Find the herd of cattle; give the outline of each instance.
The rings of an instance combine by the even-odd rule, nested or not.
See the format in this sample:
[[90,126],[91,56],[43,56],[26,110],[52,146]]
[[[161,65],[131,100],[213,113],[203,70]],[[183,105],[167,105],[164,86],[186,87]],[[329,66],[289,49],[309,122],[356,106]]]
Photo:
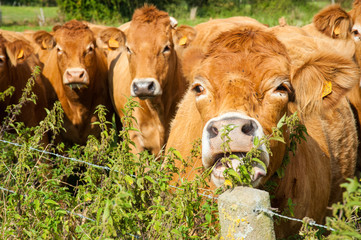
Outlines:
[[[117,28],[90,24],[74,20],[53,28],[53,32],[39,31],[12,32],[0,30],[0,92],[12,85],[16,88],[14,95],[1,103],[0,115],[3,119],[6,106],[17,102],[26,83],[35,66],[41,66],[42,71],[33,89],[38,97],[37,104],[27,103],[18,119],[29,126],[37,125],[46,115],[44,108],[51,108],[55,101],[60,101],[65,113],[64,126],[67,132],[62,132],[59,140],[84,145],[89,134],[99,137],[101,129],[92,123],[98,121],[95,109],[100,103],[107,108],[109,117],[114,113],[121,117],[123,108],[130,95],[142,106],[135,109],[136,125],[140,132],[131,132],[131,138],[136,144],[135,152],[146,150],[158,155],[164,145],[175,148],[186,158],[191,154],[192,144],[198,138],[202,138],[202,157],[186,168],[186,176],[191,179],[199,172],[202,165],[206,168],[213,167],[211,175],[211,188],[222,185],[224,181],[223,172],[227,167],[235,168],[241,163],[235,159],[228,163],[221,163],[222,143],[221,128],[229,124],[239,126],[230,133],[232,140],[230,144],[231,151],[241,157],[253,147],[253,138],[269,135],[283,115],[296,112],[308,130],[307,141],[302,141],[287,167],[283,178],[275,177],[275,172],[281,165],[287,150],[286,145],[280,142],[271,142],[272,156],[261,146],[262,153],[261,157],[267,170],[260,164],[254,166],[252,185],[259,188],[271,179],[277,183],[272,206],[281,209],[287,208],[289,197],[295,205],[294,216],[300,218],[307,216],[322,224],[327,213],[327,207],[341,198],[341,190],[339,184],[358,173],[361,156],[360,145],[361,94],[360,88],[361,40],[361,1],[355,0],[351,11],[347,12],[337,5],[328,6],[315,16],[312,24],[300,28],[284,24],[271,28],[253,19],[245,17],[211,20],[193,27],[187,26],[177,26],[177,21],[166,13],[148,5],[136,10],[131,21]],[[293,222],[286,222],[276,227],[278,237],[283,237],[297,232],[300,225]]]

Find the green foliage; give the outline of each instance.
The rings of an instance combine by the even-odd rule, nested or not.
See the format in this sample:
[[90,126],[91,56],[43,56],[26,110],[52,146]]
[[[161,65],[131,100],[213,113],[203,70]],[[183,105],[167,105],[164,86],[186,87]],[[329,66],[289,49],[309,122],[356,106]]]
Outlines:
[[333,218],[327,218],[327,225],[336,230],[332,232],[328,239],[361,239],[361,182],[356,178],[352,179],[348,179],[348,182],[340,185],[347,190],[343,194],[343,202],[332,205],[333,213]]
[[[173,176],[180,173],[174,166],[174,162],[182,159],[177,150],[171,149],[168,154],[163,153],[157,156],[149,155],[146,151],[136,155],[131,152],[133,143],[129,137],[129,131],[138,131],[133,127],[134,118],[132,114],[139,103],[129,98],[123,112],[125,116],[121,119],[124,127],[118,134],[106,121],[107,110],[101,105],[95,110],[99,117],[97,124],[102,130],[100,140],[90,136],[86,145],[65,148],[63,144],[55,145],[54,140],[57,134],[62,130],[63,114],[60,103],[56,103],[47,116],[38,126],[31,130],[15,122],[5,120],[2,134],[0,139],[21,144],[13,145],[0,141],[1,152],[0,157],[0,187],[8,189],[14,192],[1,191],[0,202],[2,209],[0,213],[0,235],[2,239],[131,239],[138,237],[145,239],[193,239],[210,238],[217,235],[219,230],[216,200],[202,195],[199,190],[205,187],[205,181],[200,177],[193,181],[183,180],[178,183],[172,183]],[[53,133],[49,146],[41,143],[44,133]],[[33,149],[43,149],[60,154],[68,158],[48,154]],[[199,142],[193,152],[194,156],[199,155]],[[16,135],[4,130],[16,127]],[[123,140],[115,144],[118,135]],[[23,99],[31,99],[28,92]],[[82,161],[74,161],[70,159],[79,159]],[[81,214],[85,219],[75,214]],[[11,108],[18,109],[18,105]],[[77,181],[71,181],[75,177]]]
[[93,21],[104,21],[104,20],[113,22],[118,21],[126,21],[130,20],[135,9],[141,7],[146,3],[156,5],[158,8],[163,9],[169,4],[177,2],[177,0],[146,0],[148,1],[140,0],[108,0],[104,1],[88,0],[79,1],[67,0],[57,0],[58,4],[62,12],[66,15],[67,19],[71,19],[74,18],[82,20]]

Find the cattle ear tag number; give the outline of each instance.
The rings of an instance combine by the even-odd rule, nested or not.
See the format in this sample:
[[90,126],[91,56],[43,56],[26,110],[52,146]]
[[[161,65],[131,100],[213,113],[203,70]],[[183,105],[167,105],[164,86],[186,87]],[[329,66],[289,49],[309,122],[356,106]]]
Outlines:
[[187,42],[187,36],[183,36],[179,41],[178,45],[179,44],[181,46],[185,45]]
[[22,59],[24,57],[24,53],[23,49],[21,49],[17,57],[17,59]]
[[324,86],[323,84],[322,97],[323,98],[332,93],[332,82],[330,81],[325,81]]
[[119,42],[112,37],[111,37],[108,42],[109,48],[116,49],[114,48],[119,48]]
[[337,37],[340,33],[340,27],[336,27],[334,30],[334,33]]

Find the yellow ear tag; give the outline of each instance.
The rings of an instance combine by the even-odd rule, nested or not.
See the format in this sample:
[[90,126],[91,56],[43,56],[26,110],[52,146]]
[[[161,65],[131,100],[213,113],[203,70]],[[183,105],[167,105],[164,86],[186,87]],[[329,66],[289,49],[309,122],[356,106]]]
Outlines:
[[111,37],[109,41],[108,40],[108,44],[109,48],[114,48],[112,49],[119,48],[119,42],[112,37]]
[[17,59],[22,59],[24,57],[24,53],[23,49],[21,49],[17,57]]
[[42,42],[42,47],[43,49],[47,49],[47,46],[44,39]]
[[187,42],[187,36],[183,36],[179,41],[178,45],[179,44],[181,46],[185,45]]
[[337,37],[340,33],[340,27],[336,27],[334,30],[334,33]]
[[332,93],[332,82],[330,81],[326,81],[323,86],[322,97],[323,98]]

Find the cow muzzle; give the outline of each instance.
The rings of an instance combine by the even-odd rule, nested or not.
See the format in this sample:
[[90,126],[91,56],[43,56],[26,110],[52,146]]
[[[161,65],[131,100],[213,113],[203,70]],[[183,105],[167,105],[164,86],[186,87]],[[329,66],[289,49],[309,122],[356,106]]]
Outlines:
[[[223,184],[225,180],[223,173],[227,168],[232,168],[237,171],[240,164],[243,164],[243,159],[246,155],[254,146],[253,141],[256,136],[260,139],[264,136],[263,129],[257,120],[249,117],[240,113],[231,112],[212,119],[208,121],[203,130],[202,143],[202,158],[203,166],[207,169],[212,168],[211,179],[216,186],[219,186]],[[261,180],[266,174],[266,170],[260,163],[252,162],[253,170],[251,174],[251,183],[254,187],[258,186]],[[264,145],[262,145],[257,148],[261,150],[261,155],[260,159],[268,168],[269,162],[269,155]],[[230,153],[225,151],[225,143],[228,138],[224,136],[227,135],[231,141],[228,144]],[[221,161],[225,157],[229,157],[231,154],[236,156],[239,158],[230,158],[228,162]],[[224,129],[227,127],[233,129],[226,134]]]
[[152,78],[136,78],[132,81],[131,88],[131,96],[136,97],[138,97],[143,100],[149,98],[151,98],[162,95],[162,90],[160,85],[158,81],[156,79]]
[[63,83],[68,86],[72,89],[77,89],[86,88],[89,84],[89,76],[87,72],[84,68],[69,68],[64,72],[63,79]]

